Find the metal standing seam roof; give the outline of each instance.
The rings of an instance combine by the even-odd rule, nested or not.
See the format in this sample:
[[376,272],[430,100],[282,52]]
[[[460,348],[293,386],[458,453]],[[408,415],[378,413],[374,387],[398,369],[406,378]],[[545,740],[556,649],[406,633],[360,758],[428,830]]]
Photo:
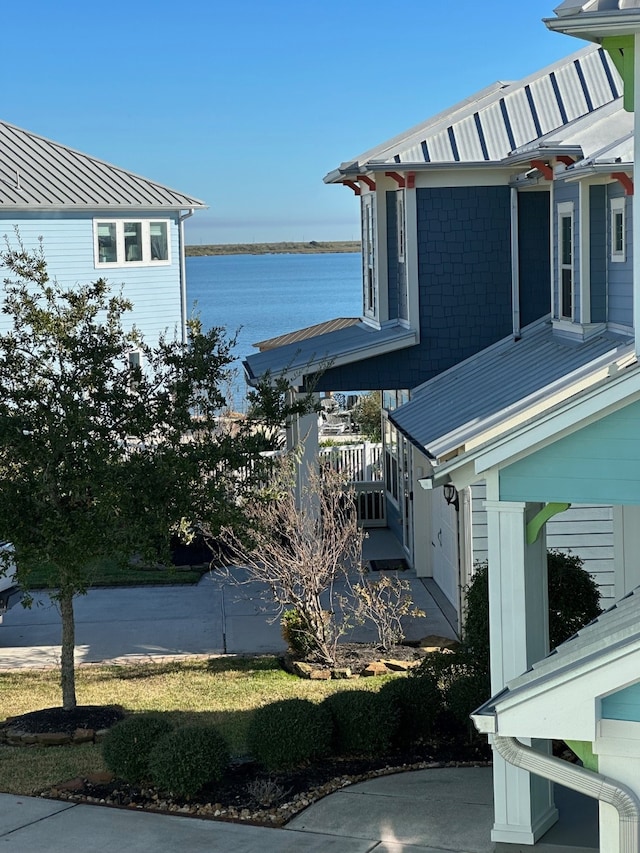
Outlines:
[[550,322],[547,318],[524,328],[520,339],[506,338],[442,373],[415,389],[411,401],[389,414],[390,419],[405,436],[435,459],[441,458],[496,424],[511,418],[516,410],[540,398],[556,393],[563,382],[572,382],[578,370],[600,369],[608,359],[612,362],[633,351],[631,338],[606,332],[584,341],[573,342],[554,333]]
[[346,162],[325,177],[327,183],[338,182],[368,170],[407,164],[416,167],[437,163],[500,163],[513,151],[553,132],[569,126],[575,121],[620,98],[622,87],[620,77],[607,53],[600,48],[591,45],[520,81],[493,85],[438,115]]
[[0,121],[0,209],[120,208],[173,209],[206,207],[205,202],[68,147],[7,123]]
[[338,318],[331,320],[278,336],[252,344],[261,351],[273,349],[292,343],[300,342],[309,338],[339,330],[356,324],[360,322],[360,318]]
[[304,376],[325,368],[356,362],[384,352],[389,352],[415,345],[417,332],[395,324],[377,329],[361,321],[328,333],[306,338],[249,356],[243,363],[249,382],[268,373],[274,377],[300,378],[300,383]]
[[601,659],[608,658],[615,649],[640,645],[640,587],[637,587],[628,594],[522,674],[510,680],[503,690],[490,699],[474,712],[474,716],[493,716],[502,703],[521,698],[556,680],[563,680],[563,676],[584,665],[596,667]]

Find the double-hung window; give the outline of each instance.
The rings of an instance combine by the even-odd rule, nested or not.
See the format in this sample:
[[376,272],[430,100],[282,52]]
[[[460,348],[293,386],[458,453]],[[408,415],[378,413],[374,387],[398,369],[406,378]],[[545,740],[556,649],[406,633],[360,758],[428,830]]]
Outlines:
[[376,259],[376,218],[375,197],[372,193],[362,197],[362,247],[363,269],[363,297],[364,315],[370,317],[377,318],[378,305]]
[[572,320],[574,307],[574,210],[573,203],[567,202],[558,205],[558,311],[561,319]]
[[94,220],[94,251],[96,267],[107,267],[136,265],[140,266],[170,263],[169,220],[117,220]]
[[610,253],[612,262],[624,262],[626,259],[626,234],[625,197],[617,197],[610,200]]

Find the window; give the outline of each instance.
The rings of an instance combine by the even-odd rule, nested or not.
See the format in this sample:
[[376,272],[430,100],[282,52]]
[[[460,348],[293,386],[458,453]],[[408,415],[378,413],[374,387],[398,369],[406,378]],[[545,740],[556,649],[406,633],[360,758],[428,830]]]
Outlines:
[[94,221],[94,249],[96,266],[116,266],[166,264],[170,263],[169,242],[169,222],[165,220],[157,221],[149,220]]
[[573,220],[574,212],[572,203],[563,203],[558,206],[558,268],[559,290],[559,315],[561,319],[573,319],[574,296],[573,291],[574,280],[573,259],[573,235],[574,227]]
[[375,243],[376,230],[375,219],[375,196],[370,194],[363,197],[362,204],[362,245],[363,267],[363,293],[364,315],[372,317],[377,317],[377,293]]
[[385,487],[387,492],[393,501],[397,504],[399,496],[399,468],[398,445],[398,432],[386,418],[384,421],[384,457],[385,467]]
[[610,235],[611,257],[611,262],[624,262],[626,258],[626,239],[625,230],[626,226],[625,207],[625,197],[611,198],[610,207]]

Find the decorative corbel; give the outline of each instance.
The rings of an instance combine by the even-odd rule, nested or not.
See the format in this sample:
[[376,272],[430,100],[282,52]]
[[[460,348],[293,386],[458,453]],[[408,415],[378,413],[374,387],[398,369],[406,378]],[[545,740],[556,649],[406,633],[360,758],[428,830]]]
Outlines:
[[394,179],[397,183],[399,188],[405,188],[406,183],[405,179],[402,175],[395,171],[389,171],[385,172],[386,176]]
[[611,178],[618,181],[624,189],[625,195],[630,196],[634,196],[634,184],[631,178],[624,172],[616,172],[611,174]]
[[549,164],[542,160],[537,159],[535,160],[531,160],[531,166],[541,172],[544,178],[548,180],[553,180],[553,169]]
[[365,183],[371,191],[375,191],[376,187],[375,181],[367,175],[358,175],[357,180]]
[[351,188],[356,196],[361,196],[361,189],[359,185],[355,182],[351,180],[342,180],[342,184]]

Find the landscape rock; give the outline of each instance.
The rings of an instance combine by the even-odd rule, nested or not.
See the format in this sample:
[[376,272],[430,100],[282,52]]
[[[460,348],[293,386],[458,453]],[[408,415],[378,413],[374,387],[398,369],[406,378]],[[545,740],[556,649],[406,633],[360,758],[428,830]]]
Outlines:
[[366,666],[360,674],[364,677],[378,676],[388,674],[390,671],[382,661],[374,661]]
[[392,659],[383,659],[379,662],[384,664],[388,670],[398,672],[407,672],[411,669],[419,665],[420,661],[404,661]]

